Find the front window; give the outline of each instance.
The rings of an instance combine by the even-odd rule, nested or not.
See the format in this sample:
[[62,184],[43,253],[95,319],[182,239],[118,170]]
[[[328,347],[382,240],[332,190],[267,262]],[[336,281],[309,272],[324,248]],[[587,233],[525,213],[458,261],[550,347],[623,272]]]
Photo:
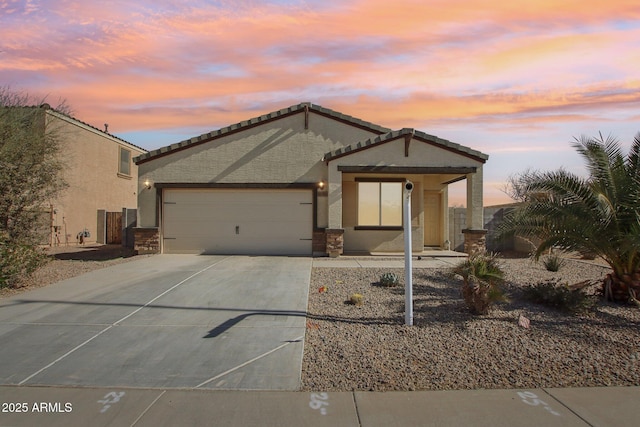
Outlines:
[[358,182],[358,226],[387,227],[398,227],[402,226],[402,182]]
[[120,146],[119,163],[119,168],[118,173],[129,176],[131,175],[131,151],[124,148]]

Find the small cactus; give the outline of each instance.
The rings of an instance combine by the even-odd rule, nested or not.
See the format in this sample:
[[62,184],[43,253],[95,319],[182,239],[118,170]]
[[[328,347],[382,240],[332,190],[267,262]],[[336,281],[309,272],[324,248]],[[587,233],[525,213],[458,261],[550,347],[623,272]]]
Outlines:
[[352,305],[358,305],[358,306],[363,304],[363,295],[356,293],[355,293],[351,295],[349,301]]
[[399,279],[398,277],[395,273],[387,272],[383,274],[382,274],[380,278],[380,283],[382,286],[391,287],[397,286],[399,283]]

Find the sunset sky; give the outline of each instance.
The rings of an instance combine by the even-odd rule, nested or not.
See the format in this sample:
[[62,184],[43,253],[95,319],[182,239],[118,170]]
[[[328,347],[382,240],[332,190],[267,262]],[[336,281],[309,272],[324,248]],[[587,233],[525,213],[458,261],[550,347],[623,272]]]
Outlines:
[[[578,135],[614,134],[626,149],[640,128],[640,2],[636,0],[385,0],[332,0],[210,1],[146,0],[140,1],[0,0],[0,85],[45,98],[52,106],[64,98],[77,118],[100,128],[108,122],[110,132],[144,148],[153,149],[301,102],[309,102],[394,129],[411,127],[490,154],[485,170],[485,205],[510,201],[500,190],[506,178],[528,167],[545,170],[563,167],[583,175],[582,163],[570,143]],[[464,192],[456,188],[449,203],[462,204]]]

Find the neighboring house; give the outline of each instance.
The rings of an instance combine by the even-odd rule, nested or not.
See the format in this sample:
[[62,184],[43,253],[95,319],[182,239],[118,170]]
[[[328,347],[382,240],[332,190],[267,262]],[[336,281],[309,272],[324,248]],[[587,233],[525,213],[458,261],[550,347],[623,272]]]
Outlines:
[[[69,116],[56,111],[44,104],[42,108],[45,112],[46,128],[55,131],[60,139],[61,157],[64,163],[63,177],[68,186],[57,199],[51,200],[49,213],[51,228],[48,237],[48,244],[59,245],[94,242],[103,243],[121,243],[123,228],[135,221],[135,214],[130,215],[137,205],[138,167],[132,162],[133,158],[147,151],[126,141]],[[129,219],[125,216],[129,211]]]
[[484,244],[482,209],[482,168],[489,156],[471,149],[412,129],[393,130],[308,103],[303,103],[249,120],[138,156],[134,160],[139,167],[137,249],[143,252],[232,254],[338,255],[344,253],[398,252],[403,250],[403,184],[410,179],[415,185],[411,198],[413,251],[421,252],[425,246],[446,248],[448,235],[448,184],[467,179],[467,251]]

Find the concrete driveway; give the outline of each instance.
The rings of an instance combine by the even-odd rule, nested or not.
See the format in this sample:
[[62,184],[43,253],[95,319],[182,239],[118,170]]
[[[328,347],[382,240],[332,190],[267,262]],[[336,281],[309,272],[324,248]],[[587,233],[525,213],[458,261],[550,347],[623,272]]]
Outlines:
[[311,264],[311,258],[226,256],[158,255],[96,271],[40,289],[0,301],[0,385],[55,385],[223,389],[294,390],[299,389]]

